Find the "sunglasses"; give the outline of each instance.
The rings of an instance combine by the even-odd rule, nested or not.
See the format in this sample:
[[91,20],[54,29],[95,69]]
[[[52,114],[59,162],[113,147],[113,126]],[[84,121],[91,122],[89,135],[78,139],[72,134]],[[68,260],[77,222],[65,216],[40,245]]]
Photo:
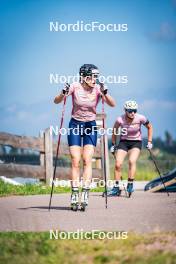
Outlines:
[[130,113],[134,113],[132,112],[136,113],[137,111],[137,109],[126,109],[126,112]]
[[97,74],[93,74],[92,77],[98,79],[99,75]]
[[86,79],[92,80],[90,79],[98,79],[99,76],[95,74],[86,76],[85,75]]

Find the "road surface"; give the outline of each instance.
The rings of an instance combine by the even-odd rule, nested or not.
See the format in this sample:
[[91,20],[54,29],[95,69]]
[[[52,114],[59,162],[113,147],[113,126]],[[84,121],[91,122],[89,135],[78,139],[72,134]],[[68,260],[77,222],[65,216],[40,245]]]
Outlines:
[[112,197],[108,198],[108,209],[105,209],[105,202],[100,193],[90,193],[90,200],[88,209],[85,213],[80,211],[76,212],[71,211],[69,207],[70,198],[70,194],[53,194],[52,207],[50,212],[48,211],[49,195],[13,196],[0,198],[0,231],[45,231],[54,230],[75,231],[79,230],[88,231],[94,230],[115,231],[133,231],[143,233],[156,231],[176,231],[176,195],[172,192],[169,197],[164,193],[149,193],[141,191],[136,191],[130,199],[124,196],[120,197]]

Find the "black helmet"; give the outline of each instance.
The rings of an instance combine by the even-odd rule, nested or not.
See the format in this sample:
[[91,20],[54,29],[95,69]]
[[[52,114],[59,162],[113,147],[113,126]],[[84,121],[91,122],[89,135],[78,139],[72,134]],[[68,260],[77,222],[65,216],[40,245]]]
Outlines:
[[84,77],[89,76],[91,76],[95,74],[96,75],[100,74],[99,73],[98,67],[94,66],[96,65],[90,64],[85,64],[81,66],[79,71],[79,75]]

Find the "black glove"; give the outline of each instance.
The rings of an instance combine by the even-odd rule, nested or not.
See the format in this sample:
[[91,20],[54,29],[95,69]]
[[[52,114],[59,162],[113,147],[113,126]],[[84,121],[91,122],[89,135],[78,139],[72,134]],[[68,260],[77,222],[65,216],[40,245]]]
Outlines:
[[118,148],[118,146],[114,144],[113,143],[110,149],[110,151],[114,156],[115,153]]
[[67,95],[69,92],[70,84],[66,83],[65,84],[65,85],[62,91],[63,96],[64,95]]
[[108,88],[103,84],[105,83],[99,82],[100,87],[100,91],[105,95],[107,94],[108,90]]

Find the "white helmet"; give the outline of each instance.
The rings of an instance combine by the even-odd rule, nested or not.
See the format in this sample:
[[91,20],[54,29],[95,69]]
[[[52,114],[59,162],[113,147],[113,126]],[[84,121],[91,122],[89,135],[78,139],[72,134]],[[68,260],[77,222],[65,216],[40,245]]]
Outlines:
[[126,101],[124,105],[124,109],[126,110],[130,109],[137,110],[138,108],[138,103],[137,105],[136,101],[128,100],[130,101]]

